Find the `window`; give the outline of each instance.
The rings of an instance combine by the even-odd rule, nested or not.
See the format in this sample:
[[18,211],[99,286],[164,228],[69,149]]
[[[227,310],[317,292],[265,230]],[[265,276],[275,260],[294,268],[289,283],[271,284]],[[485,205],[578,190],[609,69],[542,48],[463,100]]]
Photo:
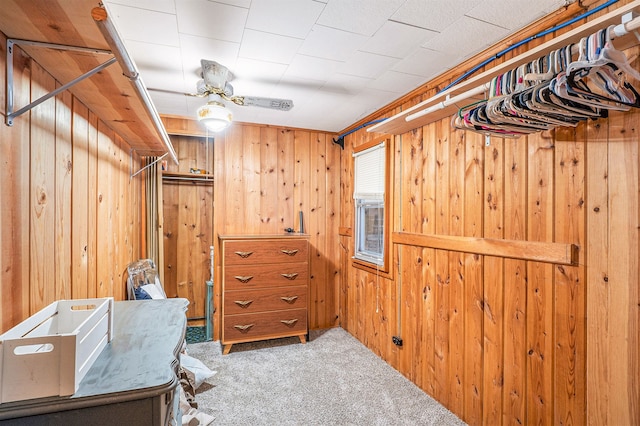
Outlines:
[[354,191],[353,195],[355,207],[355,250],[354,261],[359,265],[383,271],[388,271],[388,222],[387,193],[388,171],[388,141],[378,139],[355,149],[354,155]]

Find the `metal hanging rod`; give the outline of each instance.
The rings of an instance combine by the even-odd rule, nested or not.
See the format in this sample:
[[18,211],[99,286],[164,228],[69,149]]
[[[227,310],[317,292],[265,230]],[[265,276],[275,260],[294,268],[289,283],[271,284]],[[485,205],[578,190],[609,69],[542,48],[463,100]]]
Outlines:
[[176,165],[179,163],[177,156],[164,126],[145,86],[144,85],[133,60],[129,55],[121,38],[116,28],[108,15],[107,10],[103,7],[96,7],[91,10],[91,15],[107,43],[111,48],[121,67],[125,76],[129,78],[146,108],[161,139],[164,146],[167,150]]
[[199,182],[206,183],[213,183],[213,180],[214,181],[212,177],[197,177],[179,176],[163,175],[162,179],[168,181],[182,181],[186,182],[195,183],[194,184]]
[[[635,0],[569,31],[504,62],[478,75],[449,88],[445,91],[437,94],[383,121],[368,128],[366,132],[374,132],[394,134],[401,134],[450,115],[450,111],[457,110],[456,102],[479,97],[485,91],[486,83],[496,76],[527,62],[545,55],[549,52],[565,46],[602,28],[614,25],[614,34],[618,38],[636,31],[640,26],[640,20],[634,16],[634,12],[640,9],[640,0]],[[632,43],[638,45],[640,38]]]

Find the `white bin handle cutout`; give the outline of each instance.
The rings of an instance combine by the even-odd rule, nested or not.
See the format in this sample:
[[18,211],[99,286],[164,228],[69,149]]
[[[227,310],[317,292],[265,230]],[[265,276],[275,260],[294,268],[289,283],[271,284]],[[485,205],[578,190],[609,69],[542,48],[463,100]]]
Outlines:
[[15,355],[26,355],[42,353],[47,353],[53,351],[55,345],[48,343],[44,344],[40,344],[17,346],[13,351]]
[[75,305],[70,307],[70,309],[74,311],[93,310],[97,307],[96,306],[95,304],[90,304],[92,305]]

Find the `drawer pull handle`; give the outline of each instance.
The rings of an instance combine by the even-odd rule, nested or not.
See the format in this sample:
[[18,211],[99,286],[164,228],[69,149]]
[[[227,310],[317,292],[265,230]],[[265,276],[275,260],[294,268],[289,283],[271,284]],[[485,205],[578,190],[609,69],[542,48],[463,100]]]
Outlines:
[[292,319],[290,320],[281,320],[281,323],[285,324],[286,326],[293,327],[296,323],[299,320],[297,319]]
[[234,276],[234,278],[243,283],[247,283],[254,277],[252,276]]
[[242,258],[247,258],[254,253],[251,251],[246,252],[244,251],[237,251],[234,253]]
[[290,297],[281,297],[281,301],[282,300],[287,303],[291,304],[295,302],[297,300],[298,296],[292,296]]
[[253,300],[237,300],[233,302],[242,308],[246,308],[253,303]]
[[300,250],[295,249],[291,250],[281,249],[281,252],[289,256],[294,256]]
[[285,273],[280,275],[289,280],[294,280],[298,275],[298,273]]
[[248,324],[246,325],[235,325],[234,328],[235,328],[241,332],[244,333],[248,332],[254,325],[255,324]]

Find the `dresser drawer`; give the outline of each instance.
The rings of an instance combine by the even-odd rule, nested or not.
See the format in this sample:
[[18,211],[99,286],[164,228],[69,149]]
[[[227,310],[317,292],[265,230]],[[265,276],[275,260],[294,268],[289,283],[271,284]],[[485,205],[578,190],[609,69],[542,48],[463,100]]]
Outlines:
[[308,285],[308,263],[304,263],[276,264],[252,265],[236,265],[226,267],[224,271],[224,291],[263,287],[290,286]]
[[300,239],[283,239],[279,240],[224,241],[224,258],[223,260],[226,265],[234,265],[264,263],[277,263],[304,262],[308,261],[308,241]]
[[294,335],[301,333],[305,333],[307,329],[307,309],[294,309],[289,310],[237,315],[224,315],[223,330],[223,340],[225,344],[256,340],[266,338],[274,338]]
[[279,287],[259,289],[229,291],[225,293],[224,308],[223,315],[237,314],[241,314],[300,308],[307,308],[307,292],[308,290],[306,286],[296,286],[294,287]]

